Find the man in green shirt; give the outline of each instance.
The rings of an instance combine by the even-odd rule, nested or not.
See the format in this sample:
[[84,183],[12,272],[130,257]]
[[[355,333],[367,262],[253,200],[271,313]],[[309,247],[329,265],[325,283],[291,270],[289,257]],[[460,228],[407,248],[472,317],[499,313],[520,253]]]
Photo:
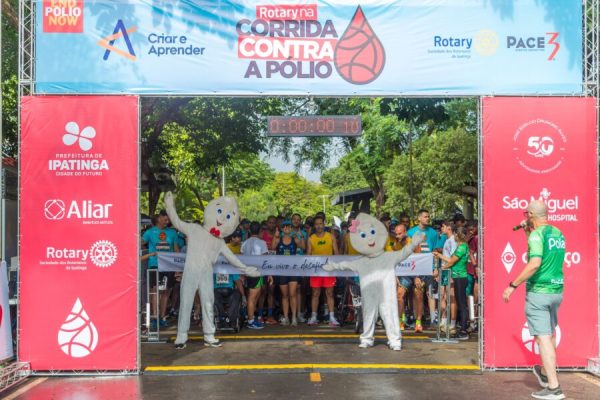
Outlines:
[[530,333],[534,337],[539,348],[543,366],[534,365],[533,372],[543,389],[537,392],[532,393],[532,397],[539,399],[565,399],[559,384],[556,369],[556,352],[555,329],[557,325],[557,312],[562,301],[563,291],[563,266],[565,254],[565,240],[563,234],[555,227],[548,224],[547,217],[547,205],[538,199],[530,203],[525,212],[526,219],[522,223],[528,238],[528,263],[516,279],[509,283],[503,294],[504,301],[508,302],[511,295],[520,284],[526,281],[526,315]]

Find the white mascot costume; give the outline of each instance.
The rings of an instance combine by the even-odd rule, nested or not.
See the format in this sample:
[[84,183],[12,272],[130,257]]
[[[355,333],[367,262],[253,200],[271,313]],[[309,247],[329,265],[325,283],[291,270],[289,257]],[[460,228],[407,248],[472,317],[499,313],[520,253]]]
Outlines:
[[425,237],[420,234],[414,234],[411,244],[399,251],[387,252],[383,251],[388,237],[388,232],[383,223],[368,214],[360,213],[353,222],[349,230],[351,245],[364,256],[356,260],[338,263],[330,262],[323,267],[327,272],[336,269],[346,269],[358,272],[361,291],[363,319],[363,332],[360,337],[360,348],[366,348],[374,346],[374,333],[378,312],[384,323],[390,349],[395,350],[401,350],[401,334],[399,322],[396,283],[395,266],[410,256],[415,248]]
[[183,222],[179,219],[175,207],[172,193],[168,192],[165,197],[166,211],[174,227],[187,236],[187,253],[181,285],[178,330],[175,342],[176,348],[183,349],[188,338],[191,312],[196,291],[199,290],[202,308],[202,320],[205,346],[220,347],[219,341],[215,339],[214,308],[213,265],[221,254],[233,265],[249,276],[260,276],[256,268],[246,266],[235,256],[222,239],[234,232],[239,222],[239,214],[236,201],[230,197],[220,197],[209,202],[204,211],[204,225]]

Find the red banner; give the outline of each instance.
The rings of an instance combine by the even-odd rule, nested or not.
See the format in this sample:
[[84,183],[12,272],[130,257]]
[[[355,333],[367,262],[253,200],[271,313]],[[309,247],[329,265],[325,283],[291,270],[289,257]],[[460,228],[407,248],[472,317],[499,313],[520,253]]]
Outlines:
[[138,202],[138,124],[137,97],[68,97],[47,96],[22,98],[20,202],[19,360],[31,362],[32,370],[137,370],[137,329]]
[[562,367],[583,367],[587,365],[587,358],[598,357],[598,212],[597,181],[598,177],[595,98],[483,98],[483,152],[484,302],[484,367],[525,367],[540,363],[538,349],[528,331],[524,311],[525,288],[523,284],[513,295],[509,303],[503,303],[502,292],[526,265],[527,240],[522,231],[513,232],[512,228],[523,219],[523,211],[531,200],[540,199],[546,202],[549,212],[549,223],[561,229],[566,239],[566,246],[564,299],[559,311],[559,324],[556,331],[558,365]]

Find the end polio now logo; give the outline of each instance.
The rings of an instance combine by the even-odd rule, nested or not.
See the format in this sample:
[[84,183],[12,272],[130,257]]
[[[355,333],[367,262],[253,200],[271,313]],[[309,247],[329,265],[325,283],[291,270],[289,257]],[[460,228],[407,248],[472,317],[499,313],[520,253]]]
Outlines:
[[43,33],[83,33],[83,21],[84,17],[83,8],[84,4],[83,0],[44,0],[42,5]]

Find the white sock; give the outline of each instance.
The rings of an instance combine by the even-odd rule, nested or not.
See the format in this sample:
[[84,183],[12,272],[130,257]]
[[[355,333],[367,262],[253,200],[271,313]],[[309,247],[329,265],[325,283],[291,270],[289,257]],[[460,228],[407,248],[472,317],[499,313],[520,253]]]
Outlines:
[[441,325],[446,325],[447,323],[447,319],[448,318],[444,317],[442,318],[441,319]]
[[317,313],[316,312],[312,312],[311,314],[311,318],[315,318],[316,320],[317,316]]
[[450,326],[451,328],[455,328],[456,326],[456,320],[451,320]]
[[330,312],[329,315],[329,319],[331,320],[335,320],[334,312]]
[[435,321],[436,314],[435,312],[431,312],[430,315],[430,320],[433,324],[434,319]]

